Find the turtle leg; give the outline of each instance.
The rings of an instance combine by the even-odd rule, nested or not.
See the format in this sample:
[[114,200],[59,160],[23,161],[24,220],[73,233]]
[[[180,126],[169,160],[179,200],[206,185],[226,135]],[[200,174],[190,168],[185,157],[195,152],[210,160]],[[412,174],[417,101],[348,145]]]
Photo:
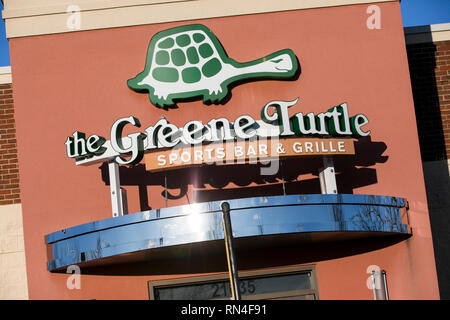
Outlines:
[[167,97],[155,95],[154,93],[149,93],[149,99],[156,107],[161,108],[165,108],[171,106],[172,106],[175,104],[171,98],[167,96]]
[[216,89],[211,91],[211,89],[207,95],[206,93],[203,97],[203,100],[205,103],[210,102],[208,103],[218,104],[227,96],[228,92],[228,90],[227,89],[222,87],[223,86],[220,86]]

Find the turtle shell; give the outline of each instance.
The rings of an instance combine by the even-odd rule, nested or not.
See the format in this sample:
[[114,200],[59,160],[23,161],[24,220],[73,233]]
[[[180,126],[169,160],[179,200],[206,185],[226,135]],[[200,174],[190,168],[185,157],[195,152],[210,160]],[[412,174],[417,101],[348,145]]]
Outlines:
[[191,25],[189,29],[181,27],[165,30],[165,35],[155,36],[152,41],[156,40],[153,45],[153,53],[151,65],[151,74],[154,79],[161,82],[172,83],[181,81],[187,84],[200,82],[202,78],[210,78],[218,74],[222,68],[222,60],[219,51],[223,52],[223,48],[213,34],[203,26],[199,25]]

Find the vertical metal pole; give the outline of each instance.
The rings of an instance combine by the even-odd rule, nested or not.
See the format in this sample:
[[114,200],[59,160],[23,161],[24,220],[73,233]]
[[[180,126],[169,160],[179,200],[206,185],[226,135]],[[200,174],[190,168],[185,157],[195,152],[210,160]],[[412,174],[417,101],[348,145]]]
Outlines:
[[389,300],[389,296],[388,292],[386,274],[385,270],[380,270],[382,271],[372,271],[372,281],[374,300]]
[[383,279],[384,287],[385,296],[386,300],[389,300],[388,287],[387,285],[386,272],[387,271],[383,270],[381,271]]
[[110,186],[111,197],[112,209],[112,216],[115,217],[122,216],[124,212],[123,211],[123,207],[122,192],[120,186],[119,166],[114,160],[110,160],[108,163],[109,172]]
[[321,188],[321,193],[324,194],[337,194],[337,186],[336,182],[334,165],[333,160],[331,156],[323,156],[323,162],[324,166],[321,170],[320,168],[319,176]]
[[375,271],[372,271],[371,277],[372,283],[372,287],[374,300],[377,300],[377,291],[375,290],[377,290],[376,286],[377,288],[376,280]]
[[285,184],[284,173],[283,168],[282,161],[280,158],[279,162],[281,171],[282,179],[283,195],[286,195]]
[[126,189],[125,189],[121,187],[120,190],[121,190],[122,204],[123,211],[123,215],[127,215],[128,213],[128,206],[127,197],[127,193]]
[[167,175],[165,172],[165,206],[167,209],[167,198],[168,200],[167,195],[168,197],[167,190]]
[[240,294],[239,287],[238,268],[234,253],[234,247],[233,240],[231,223],[230,214],[230,207],[228,202],[223,202],[221,205],[223,213],[223,223],[225,244],[227,257],[228,266],[232,297],[233,300],[241,300],[241,296]]

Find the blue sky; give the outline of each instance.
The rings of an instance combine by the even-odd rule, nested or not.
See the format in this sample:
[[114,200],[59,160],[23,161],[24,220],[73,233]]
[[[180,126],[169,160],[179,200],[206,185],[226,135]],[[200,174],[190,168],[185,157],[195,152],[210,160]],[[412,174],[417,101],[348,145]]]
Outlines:
[[[450,0],[402,0],[401,5],[402,17],[404,26],[415,26],[432,24],[443,23],[450,23]],[[3,19],[0,19],[0,66],[10,66],[9,46],[5,36],[5,27]],[[3,10],[3,6],[0,1],[0,9]]]

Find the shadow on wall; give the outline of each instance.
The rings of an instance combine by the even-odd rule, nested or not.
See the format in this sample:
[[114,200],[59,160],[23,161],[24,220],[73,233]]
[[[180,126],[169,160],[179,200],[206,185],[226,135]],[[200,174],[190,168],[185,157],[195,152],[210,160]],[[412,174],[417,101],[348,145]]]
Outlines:
[[[168,200],[180,199],[186,197],[187,203],[215,201],[240,198],[289,194],[320,194],[319,170],[322,165],[322,158],[317,157],[301,157],[294,159],[287,159],[279,161],[279,170],[273,175],[261,175],[261,164],[244,165],[207,165],[200,167],[193,167],[161,172],[147,172],[143,164],[131,167],[120,166],[120,172],[121,186],[137,186],[139,191],[140,211],[152,210],[151,205],[148,200],[147,186],[160,186],[164,189],[167,178],[167,196]],[[339,193],[353,194],[353,189],[377,183],[376,169],[370,167],[387,161],[388,157],[383,154],[387,148],[385,142],[373,142],[370,137],[365,137],[355,141],[355,155],[334,157],[337,183]],[[109,185],[109,175],[107,163],[103,163],[99,168],[105,185]],[[194,199],[189,199],[188,188],[194,188]],[[313,178],[301,180],[298,176],[312,174]],[[160,197],[165,198],[164,190]]]
[[427,195],[428,206],[430,217],[430,221],[433,238],[433,243],[435,254],[436,265],[441,299],[450,300],[450,235],[449,231],[450,221],[449,209],[450,205],[450,191],[449,170],[448,161],[443,161],[428,161],[423,163],[423,169]]
[[436,45],[431,42],[428,43],[422,43],[407,46],[408,60],[416,117],[419,139],[422,161],[427,161],[442,160],[447,158],[445,141],[443,129],[441,112],[435,72],[436,66]]

